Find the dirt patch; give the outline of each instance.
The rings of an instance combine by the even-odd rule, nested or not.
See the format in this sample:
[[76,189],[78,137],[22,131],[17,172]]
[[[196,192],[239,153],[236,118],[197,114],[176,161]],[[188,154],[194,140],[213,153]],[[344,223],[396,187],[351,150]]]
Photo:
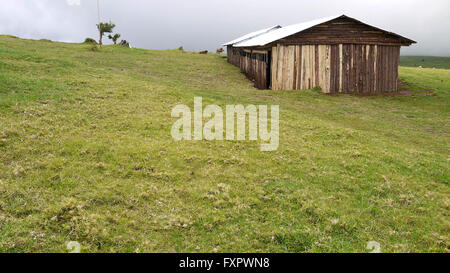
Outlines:
[[374,93],[360,94],[355,94],[356,96],[361,97],[374,97],[379,96],[390,97],[413,96],[411,95],[417,96],[436,96],[436,95],[433,90],[422,90],[418,91],[402,90],[403,91],[393,92]]
[[382,93],[380,94],[387,97],[404,96],[409,96],[413,94],[413,93],[414,92],[410,91],[404,90],[406,91],[402,91],[391,93]]
[[397,92],[375,93],[362,93],[354,94],[358,97],[373,97],[380,96],[391,97],[404,96],[408,96],[412,95],[412,91],[401,91]]
[[411,88],[408,83],[400,79],[398,85],[400,92],[409,92],[411,96],[412,95],[421,95],[425,96],[427,95],[436,96],[435,91],[436,90],[428,89],[424,89],[412,91],[411,90],[410,92]]
[[400,89],[404,88],[408,88],[409,86],[407,83],[401,80],[398,80],[398,86]]
[[434,90],[418,90],[412,91],[410,86],[405,82],[401,80],[399,80],[398,87],[400,91],[394,92],[369,93],[363,93],[355,94],[356,96],[361,97],[371,97],[378,96],[391,97],[412,96],[410,95],[419,96],[436,96]]

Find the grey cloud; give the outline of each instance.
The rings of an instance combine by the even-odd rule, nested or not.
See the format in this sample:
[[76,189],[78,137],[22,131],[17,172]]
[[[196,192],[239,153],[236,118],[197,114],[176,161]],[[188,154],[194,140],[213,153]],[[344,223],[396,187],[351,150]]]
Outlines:
[[[308,1],[280,0],[276,1],[260,0],[230,0],[226,1],[210,0],[174,0],[156,1],[134,0],[101,0],[101,14],[103,22],[111,20],[117,25],[117,31],[135,47],[158,49],[176,48],[183,45],[186,50],[215,50],[222,43],[252,31],[279,24],[284,25],[340,14],[345,14],[381,28],[392,31],[417,41],[417,45],[402,49],[402,54],[413,55],[431,55],[450,56],[450,37],[447,33],[450,26],[448,15],[450,8],[450,1],[444,0],[374,0],[370,1],[352,0],[324,0]],[[97,22],[97,7],[96,0],[81,0],[81,5],[69,5],[67,0],[0,0],[2,8],[0,10],[0,33],[16,35],[20,37],[38,39],[44,38],[69,42],[81,42],[87,37],[98,38],[95,26]]]

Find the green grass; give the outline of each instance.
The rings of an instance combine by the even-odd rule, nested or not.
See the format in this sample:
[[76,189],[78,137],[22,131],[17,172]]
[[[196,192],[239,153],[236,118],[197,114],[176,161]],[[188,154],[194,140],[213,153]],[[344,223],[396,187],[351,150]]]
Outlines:
[[450,57],[440,57],[420,56],[401,56],[400,59],[400,63],[402,66],[413,67],[434,68],[441,69],[450,69]]
[[[0,36],[0,252],[66,252],[67,241],[79,241],[83,252],[365,252],[368,241],[379,241],[383,252],[449,252],[449,164],[450,70],[401,68],[400,76],[414,93],[410,96],[384,97],[329,96],[313,91],[257,91],[243,74],[219,55],[202,55],[178,51],[156,51],[109,46],[98,52],[92,52],[89,45],[55,43]],[[202,96],[205,104],[276,104],[280,106],[280,148],[274,152],[261,152],[258,142],[207,141],[176,142],[169,136],[172,124],[171,109],[181,103],[192,106],[194,96]]]

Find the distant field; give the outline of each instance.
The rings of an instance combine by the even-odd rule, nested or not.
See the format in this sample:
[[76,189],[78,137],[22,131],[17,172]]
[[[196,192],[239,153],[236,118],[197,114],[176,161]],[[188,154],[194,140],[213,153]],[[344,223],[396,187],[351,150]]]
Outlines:
[[[241,71],[217,54],[202,55],[176,50],[159,51],[108,46],[94,53],[90,45],[24,40],[0,35],[0,252],[67,252],[67,241],[79,241],[82,252],[366,252],[369,240],[380,243],[382,252],[449,252],[450,164],[450,70],[400,67],[400,76],[411,96],[390,96],[359,97],[350,95],[330,96],[312,90],[286,91],[257,90]],[[192,107],[195,96],[202,96],[204,104],[216,104],[222,107],[231,104],[280,105],[280,148],[274,152],[260,152],[260,143],[248,141],[199,141],[175,142],[171,136],[171,109],[179,103]]]
[[418,56],[401,56],[400,61],[400,65],[402,66],[413,67],[417,67],[421,66],[424,68],[431,68],[450,69],[450,57],[438,57]]

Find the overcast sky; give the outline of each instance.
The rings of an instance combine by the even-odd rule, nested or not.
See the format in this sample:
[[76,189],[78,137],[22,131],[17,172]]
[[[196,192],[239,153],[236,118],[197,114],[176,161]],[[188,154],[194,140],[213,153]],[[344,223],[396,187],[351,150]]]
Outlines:
[[[135,47],[153,49],[171,49],[182,46],[187,50],[215,50],[223,43],[253,31],[279,24],[283,26],[319,18],[343,14],[353,17],[367,23],[399,34],[418,42],[418,44],[401,50],[403,55],[423,55],[450,56],[450,0],[444,0],[272,0],[230,0],[224,1],[210,0],[101,0],[101,21],[113,21],[117,26],[116,30]],[[44,38],[58,41],[73,42],[81,42],[87,37],[98,39],[95,25],[97,21],[97,0],[0,0],[0,34],[10,34],[25,38],[39,39]]]

